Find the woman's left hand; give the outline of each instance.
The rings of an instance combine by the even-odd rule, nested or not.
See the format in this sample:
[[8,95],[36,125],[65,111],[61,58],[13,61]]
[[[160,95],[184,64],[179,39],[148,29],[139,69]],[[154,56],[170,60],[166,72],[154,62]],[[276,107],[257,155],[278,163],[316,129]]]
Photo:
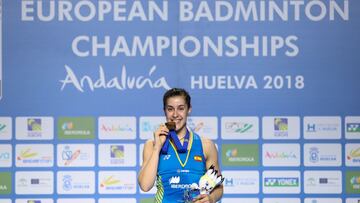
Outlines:
[[214,203],[213,199],[209,196],[211,195],[205,194],[201,194],[199,195],[195,198],[193,200],[194,203]]

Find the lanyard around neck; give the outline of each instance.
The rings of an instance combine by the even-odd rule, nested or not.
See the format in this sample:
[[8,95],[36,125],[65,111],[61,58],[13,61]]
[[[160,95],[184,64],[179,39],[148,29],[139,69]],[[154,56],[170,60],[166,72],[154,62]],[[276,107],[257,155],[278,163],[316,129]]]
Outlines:
[[175,130],[171,130],[167,136],[167,137],[163,146],[161,150],[162,155],[163,154],[167,154],[169,146],[170,140],[170,138],[173,142],[176,148],[176,151],[179,153],[186,153],[187,151],[190,135],[189,131],[187,129],[186,131],[186,135],[185,135],[183,144],[182,145],[177,135]]
[[189,137],[190,141],[189,142],[190,146],[189,148],[191,149],[187,150],[187,155],[185,160],[183,163],[177,151],[175,146],[174,146],[173,142],[170,142],[170,143],[173,148],[177,158],[181,166],[184,168],[186,165],[187,164],[190,153],[192,146],[194,137],[193,139],[193,134],[194,133],[190,132],[190,139]]

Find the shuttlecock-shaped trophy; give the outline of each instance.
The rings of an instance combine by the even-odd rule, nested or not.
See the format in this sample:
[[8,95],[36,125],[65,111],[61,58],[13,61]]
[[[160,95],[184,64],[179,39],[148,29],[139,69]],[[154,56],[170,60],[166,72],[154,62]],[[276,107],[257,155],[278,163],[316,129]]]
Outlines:
[[218,172],[213,165],[212,165],[202,177],[200,178],[199,183],[200,184],[193,183],[191,186],[191,190],[197,190],[201,193],[199,194],[210,194],[211,191],[216,187],[221,184],[224,180],[225,179],[221,176],[223,175],[218,175]]

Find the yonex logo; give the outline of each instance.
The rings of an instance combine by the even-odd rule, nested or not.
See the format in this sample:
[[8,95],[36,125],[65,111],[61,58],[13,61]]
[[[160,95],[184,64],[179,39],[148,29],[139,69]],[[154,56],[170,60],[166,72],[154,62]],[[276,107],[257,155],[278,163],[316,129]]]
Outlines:
[[283,177],[285,178],[265,178],[265,186],[270,187],[298,187],[299,185],[299,178],[287,178]]

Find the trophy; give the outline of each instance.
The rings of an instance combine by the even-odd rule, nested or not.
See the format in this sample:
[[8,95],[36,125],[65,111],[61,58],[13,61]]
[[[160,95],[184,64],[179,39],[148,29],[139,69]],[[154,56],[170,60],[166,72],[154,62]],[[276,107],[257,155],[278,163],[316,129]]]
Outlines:
[[186,203],[188,202],[192,202],[192,198],[193,200],[197,195],[202,194],[210,194],[211,191],[219,185],[221,185],[224,180],[224,176],[223,178],[222,175],[218,175],[218,172],[213,165],[212,165],[203,176],[199,179],[199,184],[195,183],[194,183],[190,186],[190,190],[185,190],[184,195],[184,199]]

